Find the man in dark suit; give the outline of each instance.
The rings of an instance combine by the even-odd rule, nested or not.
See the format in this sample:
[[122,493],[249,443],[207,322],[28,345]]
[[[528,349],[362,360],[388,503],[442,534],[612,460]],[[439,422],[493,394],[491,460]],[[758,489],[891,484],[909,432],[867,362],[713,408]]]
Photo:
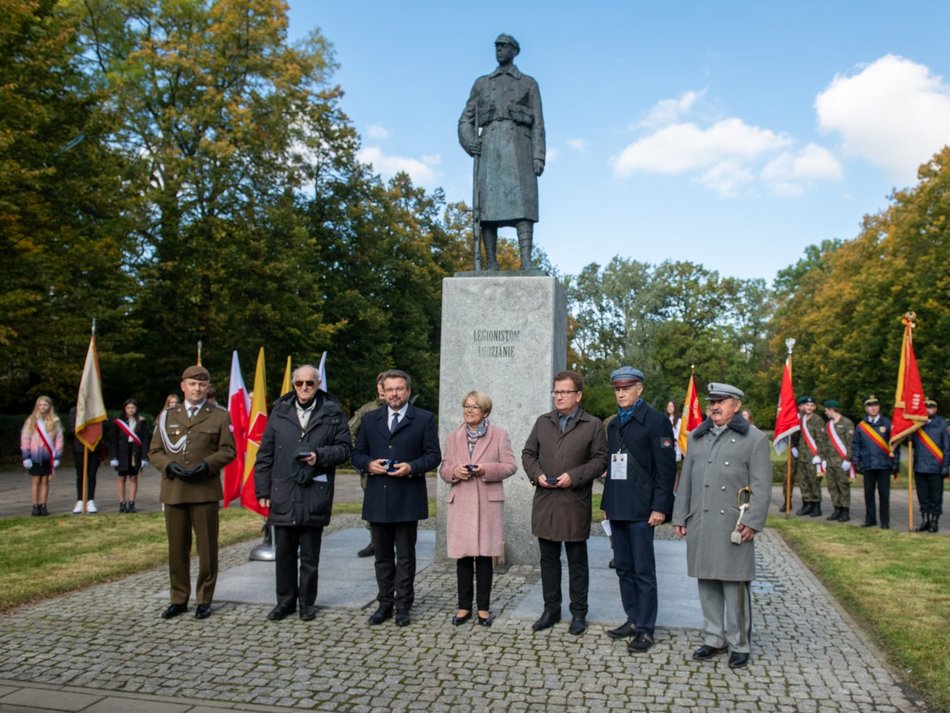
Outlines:
[[195,615],[200,620],[211,615],[211,606],[218,570],[218,507],[223,494],[219,473],[235,456],[235,445],[228,412],[211,405],[206,398],[210,383],[210,373],[202,366],[190,366],[182,374],[181,387],[185,401],[163,412],[158,419],[147,458],[162,475],[159,499],[163,502],[168,543],[171,604],[162,613],[163,618],[170,619],[186,612],[190,593],[190,555],[193,530],[199,557],[199,569],[196,590],[197,605]]
[[380,625],[395,614],[396,626],[407,626],[410,622],[410,609],[414,601],[415,549],[418,521],[428,517],[428,504],[425,474],[439,465],[442,458],[433,414],[410,404],[411,378],[404,371],[390,370],[382,374],[386,405],[364,416],[352,455],[353,467],[368,475],[364,496],[362,518],[370,523],[375,550],[375,568],[378,587],[378,608],[369,619],[371,625]]
[[658,603],[653,529],[670,518],[673,508],[673,488],[676,475],[674,437],[670,420],[653,409],[641,398],[644,390],[642,371],[625,365],[611,373],[611,381],[618,407],[618,415],[606,426],[610,458],[601,506],[610,522],[613,547],[622,603],[627,618],[621,626],[606,632],[613,639],[632,637],[627,649],[633,653],[643,653],[653,646]]

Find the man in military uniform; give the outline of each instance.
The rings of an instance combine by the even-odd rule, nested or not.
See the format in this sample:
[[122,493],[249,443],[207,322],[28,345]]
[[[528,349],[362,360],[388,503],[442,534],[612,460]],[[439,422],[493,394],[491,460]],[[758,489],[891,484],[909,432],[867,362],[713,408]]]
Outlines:
[[[688,575],[697,579],[704,622],[704,643],[692,653],[695,660],[708,660],[730,649],[729,666],[735,668],[747,666],[751,650],[751,596],[748,585],[755,577],[754,536],[764,528],[771,496],[771,466],[766,435],[740,416],[743,391],[729,384],[711,383],[708,388],[709,417],[691,432],[672,519],[675,535],[687,538]],[[748,507],[740,511],[738,499],[747,497]]]
[[822,459],[826,469],[828,491],[834,510],[827,519],[831,521],[848,522],[850,518],[850,489],[849,480],[853,475],[851,460],[851,444],[854,431],[854,423],[842,415],[840,403],[835,400],[828,400],[824,402],[825,413],[828,418],[825,424],[819,445]]
[[822,438],[823,420],[815,413],[817,406],[815,398],[811,396],[804,396],[799,400],[802,406],[799,452],[797,463],[797,473],[802,495],[803,505],[796,515],[821,516],[821,492],[819,480],[824,474],[818,442]]
[[[385,372],[381,372],[376,379],[377,397],[373,400],[366,403],[357,410],[348,422],[348,427],[351,437],[351,442],[355,443],[363,419],[365,415],[380,408],[386,404],[383,388],[383,376]],[[366,526],[371,535],[369,544],[357,552],[358,557],[369,557],[375,555],[375,544],[372,538],[372,529],[367,521]],[[360,488],[365,492],[368,475],[364,472],[360,472]]]
[[950,464],[950,437],[947,420],[937,413],[937,401],[928,398],[925,402],[928,418],[927,423],[913,435],[913,462],[918,499],[923,520],[915,531],[928,531],[937,534],[939,519],[942,512],[943,490],[942,479],[947,477]]
[[852,441],[852,464],[855,472],[863,475],[866,515],[862,527],[872,527],[877,524],[875,501],[876,490],[880,501],[880,529],[889,529],[889,509],[890,477],[899,471],[899,451],[892,453],[889,444],[891,433],[891,423],[887,417],[881,414],[880,402],[876,394],[870,394],[864,402],[866,417],[857,425]]
[[520,72],[512,62],[521,49],[519,43],[511,35],[501,34],[495,41],[497,68],[491,74],[477,78],[458,124],[459,142],[465,151],[476,159],[475,194],[477,213],[485,248],[487,270],[497,270],[497,232],[499,227],[514,226],[518,235],[521,271],[532,269],[531,256],[533,237],[533,224],[539,220],[537,177],[543,173],[545,158],[545,134],[539,89],[534,79]]
[[169,619],[186,612],[191,589],[190,580],[190,555],[193,530],[199,557],[199,569],[196,587],[196,618],[204,619],[211,615],[211,606],[218,570],[218,507],[223,494],[219,473],[235,456],[235,445],[228,412],[208,404],[207,395],[210,384],[210,373],[202,366],[190,366],[182,374],[181,388],[185,398],[183,402],[163,412],[158,419],[149,451],[149,461],[162,475],[160,495],[164,508],[168,547],[171,604],[162,613],[162,618]]

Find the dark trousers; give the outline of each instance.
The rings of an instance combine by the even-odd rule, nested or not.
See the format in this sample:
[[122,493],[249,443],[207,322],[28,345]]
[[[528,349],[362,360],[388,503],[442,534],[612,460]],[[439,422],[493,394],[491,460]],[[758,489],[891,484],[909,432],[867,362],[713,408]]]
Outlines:
[[[589,572],[587,544],[585,540],[576,542],[563,542],[568,564],[570,609],[573,616],[586,616],[588,609]],[[561,584],[562,572],[560,555],[562,542],[539,538],[541,577],[545,611],[560,615],[562,600]]]
[[875,515],[875,488],[879,496],[880,504],[880,514],[879,521],[882,526],[889,525],[889,502],[891,474],[889,470],[870,470],[863,473],[865,502],[866,509],[865,522],[869,524],[876,524]]
[[95,496],[96,482],[97,471],[100,463],[100,457],[98,451],[87,451],[80,443],[80,447],[74,447],[74,454],[76,473],[76,480],[77,500],[83,500],[83,469],[84,453],[88,453],[87,478],[87,491],[86,500],[93,500]]
[[415,550],[418,521],[400,523],[371,523],[371,530],[375,548],[375,570],[378,587],[378,603],[381,608],[409,610],[414,603],[414,579],[416,567],[416,557]]
[[196,599],[198,604],[211,604],[218,572],[218,524],[219,518],[218,501],[201,503],[165,504],[164,511],[167,536],[170,584],[170,601],[174,604],[187,604],[190,596],[190,561],[193,529],[199,558],[199,568],[196,586]]
[[[317,526],[309,527],[275,526],[275,539],[276,591],[278,605],[289,610],[296,609],[299,600],[299,606],[313,606],[316,600],[318,587],[318,573],[323,527]],[[298,547],[299,549],[299,581],[298,578]]]
[[657,585],[654,550],[654,529],[647,522],[611,521],[612,539],[616,570],[619,580],[621,600],[628,622],[634,626],[636,631],[653,634],[657,615]]
[[933,473],[915,473],[915,480],[918,499],[921,513],[928,513],[939,516],[942,514],[943,489],[942,475]]
[[461,558],[457,560],[458,606],[459,610],[471,610],[475,592],[473,583],[477,585],[477,610],[482,611],[489,611],[491,594],[493,570],[492,558],[487,556]]

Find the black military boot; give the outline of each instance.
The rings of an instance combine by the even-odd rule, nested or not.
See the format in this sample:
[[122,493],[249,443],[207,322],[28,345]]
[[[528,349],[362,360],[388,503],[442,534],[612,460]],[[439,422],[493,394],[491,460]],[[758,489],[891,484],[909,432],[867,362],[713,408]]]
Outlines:
[[821,501],[812,503],[812,508],[809,514],[812,517],[817,517],[821,516],[822,512],[821,507]]
[[812,503],[802,501],[803,503],[801,507],[795,514],[799,516],[804,516],[809,515],[812,509]]
[[921,522],[915,529],[916,532],[929,532],[931,525],[931,517],[930,513],[921,513]]
[[850,512],[848,507],[842,507],[840,512],[838,522],[846,522],[850,521]]
[[938,533],[939,529],[938,524],[939,518],[939,514],[931,514],[930,527],[929,531],[932,533]]
[[825,518],[829,521],[836,521],[839,519],[840,513],[841,508],[835,506],[832,514]]

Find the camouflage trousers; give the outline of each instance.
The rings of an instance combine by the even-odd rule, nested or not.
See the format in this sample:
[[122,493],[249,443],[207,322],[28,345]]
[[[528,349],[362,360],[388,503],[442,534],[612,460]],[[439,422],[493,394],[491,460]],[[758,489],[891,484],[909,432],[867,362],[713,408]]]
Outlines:
[[811,457],[800,457],[798,460],[796,478],[800,488],[802,495],[803,502],[820,502],[821,498],[821,491],[819,482],[817,477],[816,468],[811,462]]
[[843,470],[839,465],[833,465],[828,462],[825,478],[828,491],[833,506],[839,508],[849,508],[851,499],[848,473]]

